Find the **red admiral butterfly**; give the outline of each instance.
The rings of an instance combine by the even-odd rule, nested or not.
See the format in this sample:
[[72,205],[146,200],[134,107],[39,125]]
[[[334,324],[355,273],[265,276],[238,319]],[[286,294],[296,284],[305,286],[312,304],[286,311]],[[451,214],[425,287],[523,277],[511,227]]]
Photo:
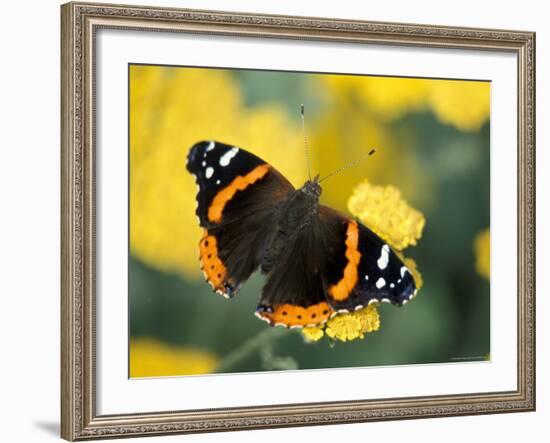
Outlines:
[[316,326],[323,323],[337,313],[358,310],[374,302],[388,302],[400,306],[406,303],[416,292],[415,282],[410,272],[403,262],[379,236],[357,221],[319,203],[322,190],[318,176],[309,180],[299,189],[295,189],[290,182],[273,167],[246,150],[213,141],[203,141],[194,145],[189,152],[187,168],[195,177],[198,187],[196,215],[205,231],[199,244],[201,268],[206,279],[217,293],[229,298],[235,295],[253,272],[259,268],[267,277],[256,311],[257,316],[271,324],[292,327]]

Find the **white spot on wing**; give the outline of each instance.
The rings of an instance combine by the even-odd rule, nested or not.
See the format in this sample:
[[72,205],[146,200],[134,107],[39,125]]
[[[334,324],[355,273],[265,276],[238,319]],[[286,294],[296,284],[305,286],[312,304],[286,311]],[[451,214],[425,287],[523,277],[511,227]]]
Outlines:
[[387,267],[389,259],[389,254],[390,250],[389,246],[386,244],[382,247],[381,251],[381,255],[377,262],[378,266],[381,270],[385,269]]
[[229,165],[233,157],[235,157],[239,150],[239,148],[235,147],[232,148],[222,155],[219,161],[220,166],[225,167]]
[[379,289],[385,286],[386,282],[385,282],[384,278],[380,277],[377,281],[376,283],[376,287]]
[[215,143],[212,141],[210,141],[210,142],[206,149],[206,152],[210,152],[215,147]]
[[207,179],[211,178],[214,172],[214,169],[212,167],[208,167],[206,170],[205,175]]
[[369,279],[368,275],[365,275],[365,280],[368,280]]
[[203,161],[202,164],[203,167],[207,166],[206,165],[206,161]]
[[390,285],[390,288],[394,288],[395,286],[394,282],[393,284],[392,282]]
[[400,270],[401,277],[403,278],[406,272],[409,272],[408,268],[406,266],[402,266]]
[[219,179],[217,181],[216,179],[216,184],[219,185],[221,183]]

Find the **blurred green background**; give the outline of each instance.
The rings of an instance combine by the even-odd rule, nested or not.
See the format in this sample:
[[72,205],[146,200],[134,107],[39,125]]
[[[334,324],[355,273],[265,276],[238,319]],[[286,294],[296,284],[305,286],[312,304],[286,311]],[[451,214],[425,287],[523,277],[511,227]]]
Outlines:
[[[489,301],[490,84],[485,82],[440,80],[132,65],[130,69],[130,255],[129,294],[130,306],[130,376],[157,376],[286,369],[301,369],[445,362],[489,359],[490,345]],[[358,341],[334,343],[326,339],[309,344],[298,331],[270,327],[253,315],[264,277],[254,274],[235,299],[227,300],[214,294],[199,272],[198,243],[202,233],[195,218],[195,182],[185,169],[186,155],[191,145],[200,140],[217,140],[250,150],[274,166],[299,187],[307,178],[299,111],[300,102],[305,104],[313,171],[323,174],[377,147],[377,155],[324,183],[321,203],[346,211],[353,188],[364,179],[376,185],[395,185],[409,203],[426,217],[426,226],[418,245],[404,251],[416,261],[425,283],[417,298],[402,308],[380,305],[381,328]]]

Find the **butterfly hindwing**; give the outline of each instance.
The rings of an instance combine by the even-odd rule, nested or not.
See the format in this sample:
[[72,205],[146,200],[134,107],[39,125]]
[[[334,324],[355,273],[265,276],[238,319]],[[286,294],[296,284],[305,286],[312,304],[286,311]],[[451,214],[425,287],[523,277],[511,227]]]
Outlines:
[[338,241],[332,245],[332,253],[328,255],[323,277],[325,286],[327,300],[335,311],[352,311],[368,305],[373,302],[387,302],[400,306],[407,302],[416,292],[416,286],[411,272],[396,253],[381,238],[359,222],[346,217],[329,208],[320,206],[320,219],[331,220],[339,220],[337,233]]
[[273,325],[281,325],[289,327],[296,327],[313,326],[321,324],[328,320],[333,311],[326,299],[321,274],[321,267],[326,249],[320,241],[323,237],[317,230],[322,227],[317,223],[295,231],[285,239],[285,243],[273,265],[269,270],[256,313],[258,317]]
[[280,173],[258,157],[243,149],[213,141],[204,141],[194,145],[188,154],[187,168],[194,176],[198,187],[196,213],[204,232],[199,244],[201,267],[206,278],[215,291],[229,297],[235,294],[240,287],[259,266],[265,242],[274,228],[273,215],[279,205],[294,188]]

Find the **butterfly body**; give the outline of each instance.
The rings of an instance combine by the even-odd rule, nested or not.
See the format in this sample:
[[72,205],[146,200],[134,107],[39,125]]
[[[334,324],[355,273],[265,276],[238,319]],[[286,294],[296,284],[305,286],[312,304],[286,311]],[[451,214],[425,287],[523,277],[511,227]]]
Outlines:
[[229,298],[235,295],[252,273],[259,269],[267,277],[256,311],[257,316],[271,324],[298,327],[318,325],[337,313],[356,310],[374,302],[385,301],[400,306],[417,293],[414,281],[407,267],[383,240],[366,227],[335,210],[320,204],[321,187],[317,176],[297,190],[272,166],[245,150],[217,142],[205,141],[193,145],[188,156],[187,168],[195,177],[198,186],[197,201],[197,215],[204,232],[199,244],[200,262],[205,278],[216,292]]
[[272,236],[266,243],[266,249],[261,262],[261,266],[262,272],[267,273],[271,270],[273,264],[279,260],[281,255],[282,250],[295,240],[297,236],[301,235],[303,230],[311,229],[318,216],[319,206],[319,197],[321,193],[321,188],[317,181],[307,181],[302,188],[289,193],[287,199],[280,204],[274,218],[275,222],[275,228]]

